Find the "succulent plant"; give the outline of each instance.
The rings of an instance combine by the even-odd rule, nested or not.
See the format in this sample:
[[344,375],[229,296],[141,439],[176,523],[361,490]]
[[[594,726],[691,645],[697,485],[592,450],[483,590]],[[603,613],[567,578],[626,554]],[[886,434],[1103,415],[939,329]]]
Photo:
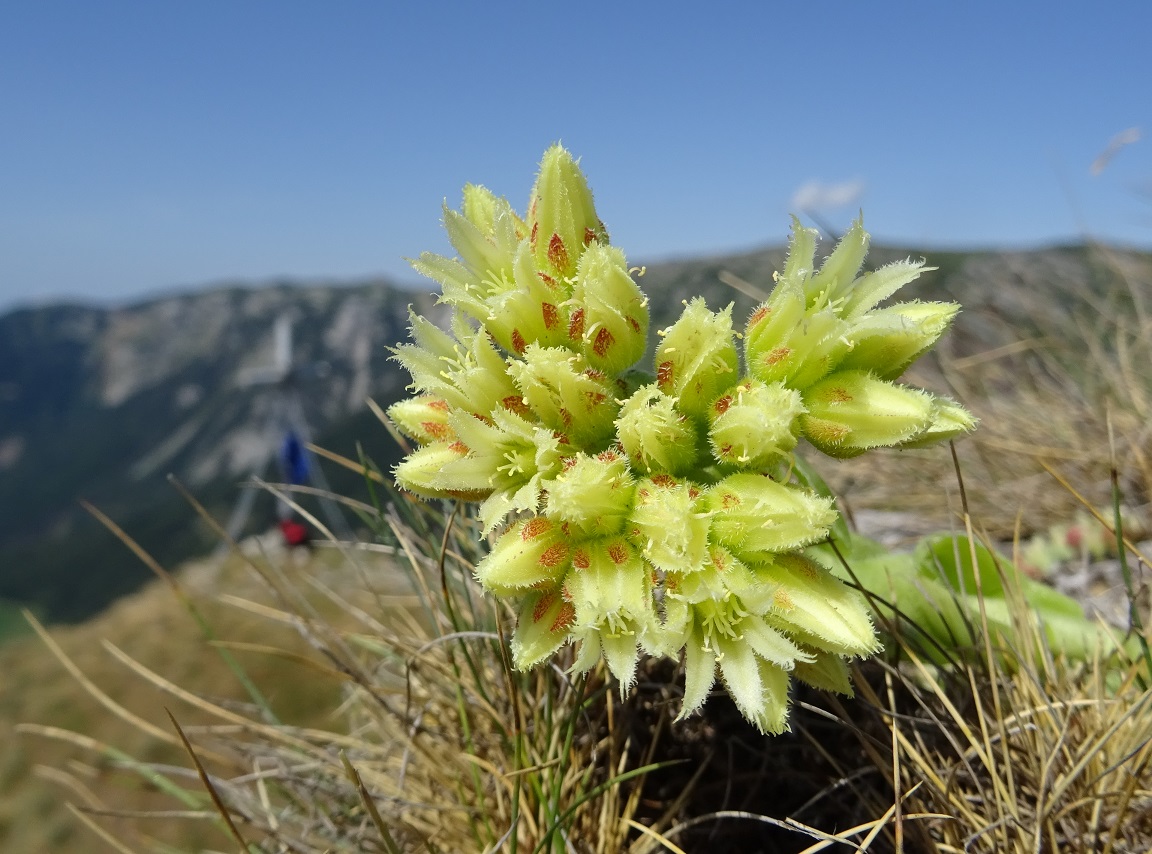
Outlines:
[[687,673],[681,718],[700,709],[719,676],[744,716],[764,732],[786,729],[790,677],[830,690],[850,692],[846,661],[876,652],[878,641],[864,598],[802,552],[825,537],[837,516],[833,502],[792,479],[793,456],[800,438],[833,457],[850,457],[878,447],[915,447],[944,441],[974,428],[974,419],[955,402],[894,381],[945,332],[958,307],[945,303],[881,303],[920,274],[924,264],[907,261],[860,274],[870,238],[858,221],[819,268],[815,266],[816,234],[794,221],[789,257],[768,300],[752,313],[741,336],[733,327],[731,306],[713,312],[700,297],[687,303],[679,320],[661,333],[651,374],[637,368],[648,348],[649,304],[597,215],[589,186],[571,154],[557,144],[545,153],[525,218],[482,186],[466,186],[460,212],[445,208],[444,222],[458,259],[424,253],[413,266],[439,283],[453,316],[449,332],[413,315],[410,343],[397,346],[394,357],[411,373],[415,395],[388,410],[393,422],[419,446],[394,471],[399,486],[420,496],[477,502],[484,532],[495,540],[474,573],[486,592],[512,600],[519,616],[511,647],[515,667],[530,669],[575,642],[575,670],[589,670],[602,656],[624,692],[631,688],[641,654],[682,658]]

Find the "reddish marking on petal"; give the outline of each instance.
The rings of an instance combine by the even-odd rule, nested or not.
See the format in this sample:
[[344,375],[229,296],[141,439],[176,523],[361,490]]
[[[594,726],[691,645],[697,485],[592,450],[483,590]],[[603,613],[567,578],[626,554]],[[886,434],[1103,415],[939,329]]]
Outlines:
[[843,387],[833,387],[826,390],[824,397],[830,402],[835,402],[839,403],[848,402],[853,399],[852,395]]
[[630,315],[626,317],[627,322],[632,330],[637,334],[641,334],[641,325],[635,318]]
[[749,327],[756,325],[771,313],[771,309],[766,305],[762,305],[755,309],[749,318],[748,323]]
[[671,385],[674,379],[674,363],[670,360],[665,360],[658,365],[657,370],[657,384],[663,390],[667,390],[667,387]]
[[436,439],[444,439],[451,435],[451,431],[446,423],[429,421],[420,423],[420,428],[428,435]]
[[471,451],[462,441],[457,441],[449,445],[449,450],[461,455],[465,455]]
[[561,606],[550,628],[550,633],[556,633],[567,630],[575,623],[575,609],[573,604],[569,602],[564,602]]
[[583,242],[586,247],[596,240],[596,235],[592,228],[586,227],[584,233],[584,238]]
[[553,431],[553,437],[562,444],[569,445],[571,444],[569,437],[565,434],[558,431]]
[[532,411],[524,402],[522,397],[518,395],[510,395],[502,399],[501,404],[503,408],[516,414],[526,418],[532,416]]
[[651,480],[654,485],[664,488],[672,489],[679,484],[672,476],[665,474],[657,474],[652,476]]
[[556,280],[552,277],[540,271],[537,275],[546,285],[552,289],[556,289],[558,286]]
[[615,448],[610,448],[599,453],[596,458],[598,460],[605,463],[611,463],[620,460],[622,457],[621,453]]
[[549,240],[547,255],[548,259],[556,269],[563,271],[568,269],[569,264],[569,256],[568,251],[562,239],[557,233],[554,233]]
[[442,399],[431,399],[426,402],[426,404],[429,408],[441,411],[448,411],[449,407],[448,403]]
[[793,352],[791,348],[784,346],[780,346],[767,353],[763,358],[763,363],[768,367],[773,367],[787,359]]
[[570,427],[573,421],[571,413],[566,408],[561,408],[559,411],[560,418],[565,427]]
[[604,357],[611,346],[615,343],[615,339],[611,332],[605,327],[601,327],[598,331],[593,346],[593,350],[597,356]]
[[694,499],[698,498],[701,493],[700,489],[696,485],[692,485],[688,487],[688,492],[690,499]]
[[649,490],[642,488],[638,490],[638,498],[642,501],[646,501],[650,496]]
[[563,458],[562,463],[563,469],[566,471],[570,469],[576,465],[577,461],[576,457],[572,456]]
[[559,322],[559,315],[556,306],[550,303],[545,302],[541,304],[542,316],[544,324],[547,329],[553,329]]
[[623,542],[617,541],[610,544],[607,548],[609,556],[615,564],[620,565],[627,561],[628,557],[628,552],[627,548]]
[[522,355],[526,347],[526,342],[522,334],[518,329],[514,329],[511,338],[511,343],[513,348],[516,353]]
[[[538,222],[533,222],[530,233],[530,243],[533,249],[535,248],[537,242],[538,226]],[[535,204],[533,203],[531,212],[530,213],[530,218],[535,209]]]
[[603,392],[586,392],[585,395],[587,399],[587,406],[590,410],[594,407],[602,403],[607,397]]
[[712,562],[716,569],[721,572],[726,572],[730,567],[730,563],[722,552],[714,551],[711,555]]
[[601,381],[605,381],[607,378],[603,372],[593,368],[588,368],[583,371],[584,375],[594,380]]
[[726,412],[732,402],[732,397],[727,395],[717,400],[713,405],[713,410],[716,415],[721,415]]
[[743,503],[739,496],[730,492],[725,492],[721,494],[721,504],[724,509],[730,509],[738,506]]
[[590,568],[590,555],[586,549],[580,548],[573,555],[572,562],[574,567],[581,570]]
[[554,603],[556,599],[556,595],[555,591],[550,591],[540,596],[533,609],[532,620],[535,623],[540,622]]
[[582,338],[584,331],[584,322],[585,312],[583,308],[577,308],[571,315],[569,322],[568,333],[569,339],[575,341]]
[[782,588],[776,591],[773,596],[774,604],[778,609],[785,611],[791,611],[794,607],[794,603],[787,591]]
[[674,592],[678,591],[680,587],[680,581],[679,577],[668,573],[664,579],[665,590]]
[[538,559],[538,565],[547,569],[553,569],[565,561],[568,555],[568,548],[565,542],[557,542],[549,547],[542,553]]
[[721,446],[719,450],[721,456],[726,458],[731,456],[733,452],[733,445],[730,443],[726,443]]
[[533,539],[550,531],[553,527],[551,522],[545,518],[541,517],[535,517],[523,523],[520,532],[522,539],[526,541]]

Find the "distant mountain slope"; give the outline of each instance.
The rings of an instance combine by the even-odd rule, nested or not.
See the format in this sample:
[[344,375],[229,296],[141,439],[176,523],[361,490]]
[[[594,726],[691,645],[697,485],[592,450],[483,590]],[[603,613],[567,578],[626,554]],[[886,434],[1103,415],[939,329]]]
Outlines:
[[409,302],[426,312],[433,302],[427,294],[398,290],[383,281],[352,287],[299,287],[233,288],[167,298],[115,310],[67,305],[21,310],[0,317],[0,597],[34,604],[54,619],[78,620],[138,585],[148,571],[76,505],[84,497],[102,508],[162,559],[170,561],[204,549],[209,541],[188,507],[164,479],[172,471],[223,516],[235,497],[233,486],[261,462],[275,442],[275,390],[243,387],[237,382],[245,370],[271,361],[274,320],[284,314],[294,319],[295,355],[300,362],[325,362],[328,374],[304,387],[306,415],[318,439],[354,455],[357,439],[384,456],[393,455],[392,442],[363,406],[369,395],[385,403],[400,396],[405,380],[388,361],[387,347],[405,336]]
[[[50,619],[74,620],[85,617],[139,584],[148,571],[76,505],[81,496],[102,508],[168,564],[211,546],[207,532],[164,479],[172,471],[222,518],[236,498],[235,485],[267,451],[274,394],[267,389],[240,388],[242,372],[271,360],[274,318],[286,313],[295,320],[295,355],[300,361],[328,363],[327,376],[306,386],[307,415],[319,443],[354,457],[358,441],[384,466],[394,461],[397,449],[363,404],[369,395],[385,405],[400,396],[407,379],[388,358],[387,347],[406,337],[407,305],[440,317],[427,290],[399,290],[382,281],[352,287],[290,286],[221,289],[160,299],[116,310],[72,305],[25,309],[0,316],[0,598],[34,604]],[[904,291],[906,298],[958,300],[965,308],[940,349],[958,355],[988,350],[1028,335],[1030,330],[1071,328],[1074,312],[1135,310],[1123,280],[1152,281],[1152,254],[1084,246],[1017,252],[954,252],[893,248],[874,248],[869,267],[910,256],[940,267]],[[683,301],[702,294],[713,309],[735,301],[734,321],[739,329],[756,300],[720,280],[724,271],[766,292],[785,260],[782,248],[649,265],[639,282],[649,295],[654,329],[676,319]],[[359,490],[355,476],[332,474],[337,489]],[[266,522],[271,501],[260,504]]]

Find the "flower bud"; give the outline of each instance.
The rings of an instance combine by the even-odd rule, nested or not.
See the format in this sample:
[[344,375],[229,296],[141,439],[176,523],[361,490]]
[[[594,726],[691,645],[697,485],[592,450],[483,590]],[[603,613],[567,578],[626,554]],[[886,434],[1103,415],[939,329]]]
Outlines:
[[610,449],[593,457],[582,453],[568,459],[565,470],[548,483],[546,515],[551,519],[565,526],[574,537],[602,537],[620,533],[633,507],[635,487],[626,458],[619,450]]
[[782,629],[796,639],[818,650],[850,656],[864,656],[875,652],[879,646],[864,597],[818,564],[802,555],[779,555],[768,572],[778,585],[774,594],[774,607],[768,618],[770,624]]
[[792,450],[798,442],[793,430],[793,422],[805,411],[799,393],[778,383],[769,385],[756,380],[745,380],[715,400],[708,411],[710,419],[709,438],[714,458],[719,462],[744,468],[762,470]]
[[896,447],[908,449],[923,448],[948,441],[975,429],[978,420],[961,406],[948,398],[933,395],[933,413],[931,422],[927,428],[910,440],[902,443]]
[[607,234],[595,211],[592,195],[584,176],[570,153],[557,143],[547,150],[542,160],[530,204],[527,224],[532,248],[538,269],[551,275],[566,278],[574,274],[580,257],[586,246],[595,241],[607,241]]
[[738,376],[738,359],[731,319],[732,304],[720,312],[710,312],[703,298],[697,297],[687,304],[679,319],[661,334],[662,339],[656,351],[657,383],[661,391],[677,399],[677,408],[683,413],[703,419],[711,402],[725,389],[731,386]]
[[804,435],[816,448],[833,457],[852,457],[872,448],[897,445],[916,437],[932,423],[934,410],[932,397],[925,392],[878,379],[864,371],[844,371],[835,373],[806,390],[802,396],[808,413],[800,417],[800,425]]
[[551,656],[569,640],[575,614],[573,605],[564,599],[558,587],[553,587],[542,590],[529,592],[521,602],[517,626],[510,644],[514,666],[521,671],[530,669]]
[[438,442],[425,445],[410,454],[394,468],[394,479],[401,488],[430,498],[455,498],[474,501],[482,499],[491,494],[492,484],[486,474],[473,472],[469,477],[457,476],[444,477],[444,466],[458,463],[467,457],[468,448],[459,442]]
[[640,388],[623,403],[615,424],[620,442],[635,468],[642,472],[676,474],[690,470],[696,463],[700,455],[700,441],[696,426],[676,409],[673,399],[659,390],[654,384]]
[[580,259],[569,311],[568,333],[570,345],[581,349],[591,365],[610,375],[618,374],[637,362],[645,353],[649,319],[647,299],[629,274],[624,254],[616,248],[593,242]]
[[835,356],[843,350],[842,339],[849,326],[829,307],[809,311],[805,308],[803,292],[785,292],[755,309],[748,322],[745,341],[745,355],[749,375],[766,383],[782,382],[790,387],[802,389],[829,373],[835,366]]
[[628,625],[637,627],[646,623],[650,615],[654,617],[649,575],[647,568],[639,553],[621,536],[582,541],[572,547],[572,571],[566,579],[565,592],[576,608],[577,620],[581,626],[601,625],[622,630]]
[[781,484],[763,474],[732,474],[709,489],[705,505],[712,513],[712,534],[716,542],[728,548],[741,559],[753,561],[802,547],[823,539],[837,516],[832,501],[795,486]]
[[890,380],[898,378],[917,358],[931,347],[949,327],[959,308],[957,304],[951,303],[914,301],[899,304],[868,313],[853,323],[846,336],[853,346],[839,362],[837,370],[868,370],[880,379]]
[[567,344],[567,317],[563,306],[568,297],[568,290],[553,279],[540,276],[536,270],[528,245],[522,244],[515,255],[512,279],[501,280],[486,299],[487,313],[482,322],[500,345],[509,353],[521,356],[527,346],[537,343],[543,346],[562,346]]
[[454,412],[449,419],[449,424],[469,452],[463,457],[445,462],[439,477],[449,483],[460,482],[467,483],[486,482],[493,490],[480,509],[479,516],[487,533],[508,513],[518,511],[536,512],[545,483],[561,470],[563,457],[572,452],[552,431],[532,424],[510,412],[495,411],[490,424],[466,413]]
[[577,625],[581,628],[598,627],[603,654],[609,667],[624,688],[632,685],[638,660],[640,640],[650,627],[658,624],[647,566],[633,547],[621,536],[582,542],[572,548],[572,569],[565,581],[565,594],[574,605]]
[[708,558],[709,515],[703,501],[700,487],[690,481],[681,482],[665,475],[657,475],[652,478],[639,481],[636,486],[635,503],[628,525],[633,540],[642,551],[646,559],[659,569],[668,572],[688,573],[703,568]]
[[443,399],[430,395],[423,395],[396,402],[386,410],[388,417],[402,434],[421,444],[427,444],[434,441],[452,441],[455,437],[447,423],[448,419],[449,406]]
[[524,349],[523,361],[512,361],[508,369],[522,396],[522,401],[543,424],[563,434],[576,446],[593,451],[608,448],[615,435],[614,421],[619,408],[615,400],[613,385],[599,372],[589,367],[583,357],[565,348],[546,348],[533,344]]
[[568,568],[570,559],[566,536],[558,525],[542,517],[533,517],[515,525],[498,538],[490,553],[479,562],[475,569],[476,577],[486,589],[499,595],[510,595],[530,587],[550,587],[558,585]]

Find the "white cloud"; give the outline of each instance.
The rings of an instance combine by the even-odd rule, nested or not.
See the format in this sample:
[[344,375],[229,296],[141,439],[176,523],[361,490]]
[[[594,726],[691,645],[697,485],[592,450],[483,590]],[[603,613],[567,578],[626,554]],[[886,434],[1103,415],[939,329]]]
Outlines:
[[1091,174],[1098,175],[1104,170],[1115,155],[1122,149],[1141,140],[1143,131],[1137,127],[1131,127],[1115,135],[1104,150],[1093,162],[1090,167]]
[[864,191],[864,183],[859,180],[837,183],[825,183],[817,181],[807,181],[792,195],[791,206],[794,211],[818,211],[857,205]]

